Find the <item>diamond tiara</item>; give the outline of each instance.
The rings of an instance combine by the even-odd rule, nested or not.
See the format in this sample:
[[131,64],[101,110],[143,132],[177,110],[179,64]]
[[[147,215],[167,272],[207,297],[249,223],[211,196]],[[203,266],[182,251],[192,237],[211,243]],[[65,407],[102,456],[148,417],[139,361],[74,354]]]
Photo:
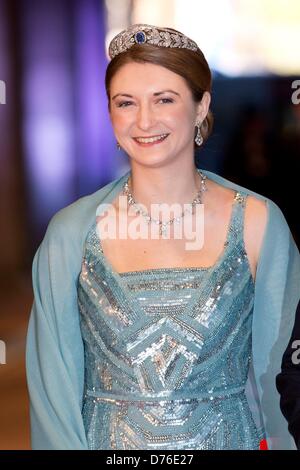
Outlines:
[[197,43],[181,33],[175,32],[170,29],[144,24],[135,24],[122,31],[113,38],[109,46],[109,55],[111,59],[131,48],[134,44],[149,44],[162,47],[179,48],[185,48],[194,51],[199,50]]

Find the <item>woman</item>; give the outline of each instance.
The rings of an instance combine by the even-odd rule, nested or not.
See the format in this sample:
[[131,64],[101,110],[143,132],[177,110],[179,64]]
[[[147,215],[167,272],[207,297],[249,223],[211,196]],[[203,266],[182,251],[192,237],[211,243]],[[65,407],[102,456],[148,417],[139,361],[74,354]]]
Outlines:
[[[181,33],[174,30],[147,25],[134,25],[113,38],[109,49],[111,60],[106,73],[106,86],[111,120],[118,143],[130,157],[130,171],[93,194],[82,198],[57,213],[50,222],[44,239],[36,253],[33,264],[34,303],[32,308],[27,341],[27,374],[31,405],[32,447],[38,449],[258,449],[261,439],[266,438],[270,448],[293,448],[293,443],[279,409],[279,398],[274,382],[282,354],[292,329],[295,306],[299,298],[300,261],[298,251],[280,209],[271,201],[210,172],[198,169],[194,160],[194,150],[203,144],[211,132],[212,118],[210,110],[211,74],[205,58],[195,43]],[[156,204],[165,209],[176,203],[173,215],[155,216],[152,209]],[[191,247],[187,241],[196,224],[196,244]]]

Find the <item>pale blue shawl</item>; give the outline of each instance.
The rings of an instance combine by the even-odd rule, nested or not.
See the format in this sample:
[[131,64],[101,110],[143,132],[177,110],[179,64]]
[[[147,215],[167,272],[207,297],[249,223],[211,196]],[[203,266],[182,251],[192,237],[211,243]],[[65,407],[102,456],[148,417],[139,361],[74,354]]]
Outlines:
[[[32,269],[34,297],[28,329],[26,349],[26,362],[27,380],[30,398],[31,435],[33,449],[88,449],[81,411],[84,381],[84,351],[80,328],[77,301],[77,283],[81,268],[84,243],[88,232],[95,219],[98,204],[111,202],[122,189],[122,185],[129,172],[92,194],[81,198],[56,213],[50,221],[45,236],[34,257]],[[226,187],[244,191],[268,202],[268,221],[257,269],[256,280],[252,337],[253,341],[253,368],[249,376],[249,404],[255,402],[257,411],[253,408],[257,420],[261,420],[266,431],[269,449],[296,449],[294,442],[287,429],[287,423],[279,408],[279,395],[276,389],[275,378],[280,371],[281,359],[291,333],[300,293],[300,255],[283,214],[274,202],[256,193],[231,182],[214,173],[202,170],[207,177]]]

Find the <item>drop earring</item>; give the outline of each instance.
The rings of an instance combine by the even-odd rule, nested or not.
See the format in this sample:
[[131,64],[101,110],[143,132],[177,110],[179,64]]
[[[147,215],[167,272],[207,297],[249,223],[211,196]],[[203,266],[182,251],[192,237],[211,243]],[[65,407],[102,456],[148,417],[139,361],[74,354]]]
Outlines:
[[197,132],[197,134],[195,138],[195,141],[198,146],[201,146],[203,142],[203,137],[202,137],[200,129],[201,123],[197,123],[199,124],[196,124]]

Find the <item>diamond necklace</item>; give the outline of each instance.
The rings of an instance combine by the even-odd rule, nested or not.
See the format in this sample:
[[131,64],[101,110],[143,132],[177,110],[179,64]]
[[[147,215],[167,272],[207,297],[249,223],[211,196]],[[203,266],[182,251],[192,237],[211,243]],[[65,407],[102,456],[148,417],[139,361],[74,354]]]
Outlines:
[[207,189],[205,181],[207,177],[198,169],[196,170],[200,176],[201,180],[200,188],[191,204],[190,202],[191,209],[185,209],[179,217],[175,217],[165,222],[152,218],[141,206],[138,202],[136,202],[129,188],[129,175],[123,186],[123,192],[127,197],[128,204],[133,207],[136,214],[140,214],[144,217],[148,224],[153,223],[159,225],[159,231],[160,235],[164,236],[167,230],[168,225],[174,224],[174,222],[179,224],[184,216],[186,212],[193,213],[193,209],[196,204],[202,204],[202,193],[208,190]]

